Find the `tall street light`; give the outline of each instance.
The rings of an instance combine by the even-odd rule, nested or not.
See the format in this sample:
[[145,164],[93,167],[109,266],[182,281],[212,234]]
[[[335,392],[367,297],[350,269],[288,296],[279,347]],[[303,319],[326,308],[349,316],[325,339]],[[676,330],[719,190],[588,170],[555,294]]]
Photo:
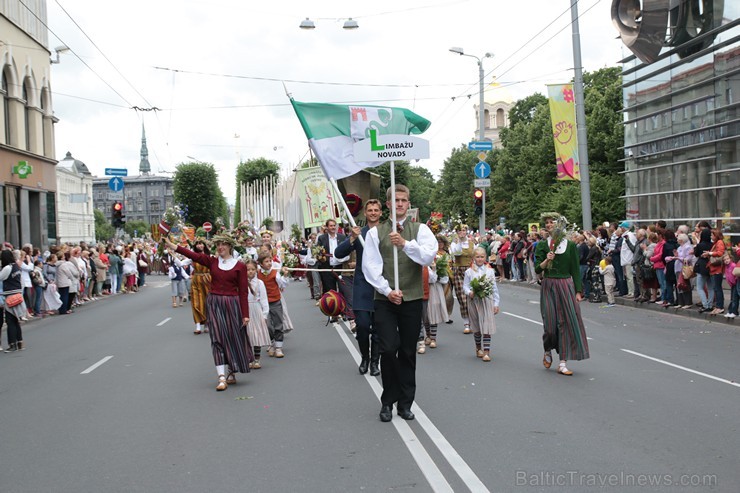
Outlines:
[[[491,58],[495,55],[489,52],[480,57],[464,53],[463,47],[451,47],[449,51],[460,55],[475,58],[477,61],[479,69],[479,133],[478,140],[483,141],[485,137],[484,100],[484,79],[483,58]],[[479,218],[479,233],[483,234],[485,232],[486,216],[486,188],[483,186],[482,207],[482,213]]]

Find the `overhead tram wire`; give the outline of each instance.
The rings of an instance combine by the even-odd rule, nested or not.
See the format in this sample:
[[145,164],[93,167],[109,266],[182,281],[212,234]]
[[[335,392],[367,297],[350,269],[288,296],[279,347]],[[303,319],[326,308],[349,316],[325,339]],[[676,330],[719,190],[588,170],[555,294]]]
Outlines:
[[23,0],[18,0],[28,11],[34,17],[53,35],[63,44],[68,47],[70,52],[79,60],[109,88],[131,108],[134,106],[122,95],[114,88],[99,74],[89,65],[59,36],[34,12],[25,4]]

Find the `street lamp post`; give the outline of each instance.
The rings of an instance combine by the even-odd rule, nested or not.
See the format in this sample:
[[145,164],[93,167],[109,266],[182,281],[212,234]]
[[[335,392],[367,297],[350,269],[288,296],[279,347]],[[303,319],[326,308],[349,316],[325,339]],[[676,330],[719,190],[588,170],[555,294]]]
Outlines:
[[[483,55],[483,57],[479,57],[464,53],[463,49],[459,47],[452,47],[448,51],[464,56],[476,58],[479,69],[479,134],[478,139],[482,141],[485,137],[484,99],[484,78],[483,59],[493,57],[492,53],[488,52]],[[482,187],[483,194],[482,199],[482,213],[479,218],[479,233],[484,235],[486,224],[486,187]]]

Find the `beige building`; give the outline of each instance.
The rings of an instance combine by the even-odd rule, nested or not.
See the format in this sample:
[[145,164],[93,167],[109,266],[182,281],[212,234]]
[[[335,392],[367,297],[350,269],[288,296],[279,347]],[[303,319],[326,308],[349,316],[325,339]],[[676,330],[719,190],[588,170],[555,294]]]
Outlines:
[[15,245],[30,243],[43,248],[56,241],[56,201],[57,179],[55,171],[54,128],[55,119],[52,108],[50,81],[51,61],[46,26],[46,1],[42,0],[20,2],[16,0],[0,0],[0,71],[2,83],[0,87],[0,227],[0,238]]
[[90,244],[95,242],[95,224],[93,208],[93,178],[88,168],[83,162],[72,157],[71,153],[67,152],[65,158],[56,165],[57,181],[57,200],[58,238],[60,242],[79,243],[84,241]]
[[482,139],[479,134],[479,105],[474,105],[476,121],[476,130],[474,136],[474,140],[491,140],[493,143],[494,148],[501,148],[501,143],[499,135],[500,130],[509,126],[509,112],[513,105],[513,98],[506,88],[494,80],[485,90],[484,101],[484,134]]

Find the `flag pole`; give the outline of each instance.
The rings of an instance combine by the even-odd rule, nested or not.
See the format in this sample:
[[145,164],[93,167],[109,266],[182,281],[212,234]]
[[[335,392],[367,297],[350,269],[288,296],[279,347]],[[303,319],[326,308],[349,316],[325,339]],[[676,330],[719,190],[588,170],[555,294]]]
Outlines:
[[[333,187],[336,194],[340,201],[348,217],[350,223],[352,227],[357,227],[356,222],[355,222],[351,212],[348,207],[338,187],[337,182],[335,178],[330,178],[330,181]],[[359,234],[358,238],[364,249],[365,243],[364,238]]]
[[[395,175],[395,161],[390,161],[391,198],[391,209],[392,223],[391,230],[392,232],[396,230],[397,222],[397,216],[395,202],[396,204]],[[393,253],[394,277],[394,290],[399,290],[398,258],[398,254],[397,247],[393,246]]]

